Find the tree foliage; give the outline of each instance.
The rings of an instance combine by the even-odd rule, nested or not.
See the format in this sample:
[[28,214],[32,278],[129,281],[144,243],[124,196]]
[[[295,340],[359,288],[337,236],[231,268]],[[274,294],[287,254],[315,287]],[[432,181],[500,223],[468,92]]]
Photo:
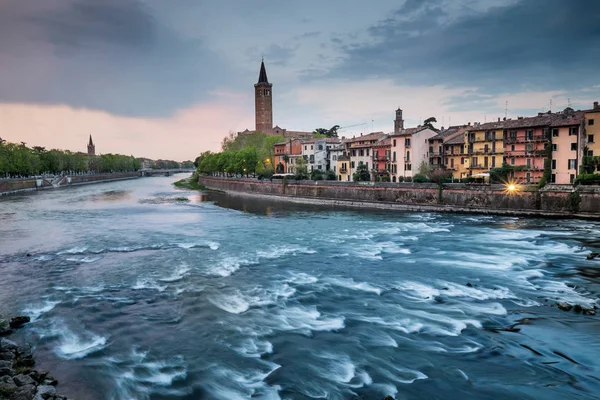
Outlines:
[[99,156],[91,156],[87,154],[55,149],[49,150],[39,146],[29,147],[23,142],[17,144],[0,140],[0,176],[25,176],[45,174],[58,174],[64,172],[76,173],[89,171],[98,172],[137,171],[141,166],[141,161],[131,156],[112,154],[106,154]]
[[359,162],[358,167],[357,165],[356,171],[353,175],[353,181],[369,181],[371,180],[371,176],[367,166],[363,162]]
[[313,132],[313,137],[322,138],[337,138],[338,136],[338,130],[340,127],[339,125],[335,125],[329,129],[321,128],[315,129]]
[[423,124],[424,127],[427,127],[431,129],[435,129],[435,127],[433,125],[433,123],[437,123],[437,119],[434,117],[430,117],[426,119]]

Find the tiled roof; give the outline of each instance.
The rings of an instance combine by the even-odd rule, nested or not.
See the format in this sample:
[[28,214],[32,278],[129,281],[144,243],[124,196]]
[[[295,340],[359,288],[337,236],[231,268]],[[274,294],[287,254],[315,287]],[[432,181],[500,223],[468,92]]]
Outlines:
[[581,111],[577,111],[572,113],[555,115],[552,122],[551,126],[554,127],[567,126],[580,125],[585,118],[585,112]]
[[400,136],[410,136],[414,134],[424,130],[429,129],[428,127],[424,126],[419,126],[419,127],[403,129],[399,134],[394,134],[390,136],[394,136],[397,137]]
[[388,137],[372,145],[372,147],[387,147],[391,146],[391,139]]
[[338,138],[309,138],[311,139],[302,140],[302,143],[308,143],[308,144],[312,143],[316,143],[316,142],[325,140],[326,143],[331,144],[340,144],[342,143],[342,139]]
[[451,136],[448,140],[444,141],[444,144],[455,145],[460,144],[464,144],[464,131],[461,131],[460,133],[455,136]]
[[385,136],[384,132],[372,132],[372,133],[348,139],[346,139],[346,143],[351,143],[363,141],[377,140],[384,136]]

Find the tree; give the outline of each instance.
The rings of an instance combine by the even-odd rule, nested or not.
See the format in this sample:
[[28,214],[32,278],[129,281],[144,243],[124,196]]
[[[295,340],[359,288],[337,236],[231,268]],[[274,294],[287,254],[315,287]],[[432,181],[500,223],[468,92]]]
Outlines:
[[435,130],[435,128],[433,125],[433,123],[437,123],[437,121],[435,117],[428,117],[424,122],[423,126],[431,129]]
[[307,161],[302,157],[298,157],[296,160],[296,173],[295,178],[298,180],[308,179],[308,174]]
[[353,175],[353,181],[369,181],[371,180],[371,176],[367,166],[362,162],[359,162],[356,171]]
[[422,161],[419,166],[418,170],[418,174],[423,175],[427,178],[429,178],[431,174],[432,170],[432,169],[431,165],[427,162],[426,161]]
[[324,178],[322,170],[316,169],[312,171],[310,175],[310,179],[314,181],[319,180],[323,180]]
[[313,137],[324,138],[337,138],[338,136],[338,132],[337,132],[340,127],[339,125],[334,125],[333,127],[329,129],[321,128],[315,129],[313,132]]

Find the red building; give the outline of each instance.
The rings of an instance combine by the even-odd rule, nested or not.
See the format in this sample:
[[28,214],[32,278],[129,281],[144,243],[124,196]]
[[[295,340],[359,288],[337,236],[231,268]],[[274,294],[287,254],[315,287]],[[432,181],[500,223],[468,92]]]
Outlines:
[[379,177],[387,176],[389,179],[390,171],[391,138],[386,138],[382,140],[371,146],[372,150],[372,173],[374,176],[376,181],[379,181]]
[[274,165],[276,173],[295,173],[295,162],[296,158],[302,155],[302,145],[300,139],[291,139],[285,142],[278,143],[274,145]]

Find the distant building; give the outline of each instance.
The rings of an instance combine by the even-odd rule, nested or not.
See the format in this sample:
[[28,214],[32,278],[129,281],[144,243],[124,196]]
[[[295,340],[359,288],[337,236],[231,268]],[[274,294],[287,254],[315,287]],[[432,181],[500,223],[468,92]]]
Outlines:
[[412,178],[418,171],[420,164],[424,161],[429,165],[429,139],[437,135],[438,132],[426,126],[417,126],[419,127],[403,129],[398,133],[394,133],[391,137],[391,157],[392,155],[391,168],[392,182],[400,181],[406,178]]
[[[586,110],[585,115],[585,124],[586,136],[584,141],[587,148],[587,154],[583,154],[583,156],[600,156],[600,106],[597,101],[593,103],[593,108],[590,110]],[[600,164],[596,172],[600,174]]]
[[93,142],[91,134],[90,133],[89,141],[87,147],[87,154],[90,155],[95,155],[95,146]]

